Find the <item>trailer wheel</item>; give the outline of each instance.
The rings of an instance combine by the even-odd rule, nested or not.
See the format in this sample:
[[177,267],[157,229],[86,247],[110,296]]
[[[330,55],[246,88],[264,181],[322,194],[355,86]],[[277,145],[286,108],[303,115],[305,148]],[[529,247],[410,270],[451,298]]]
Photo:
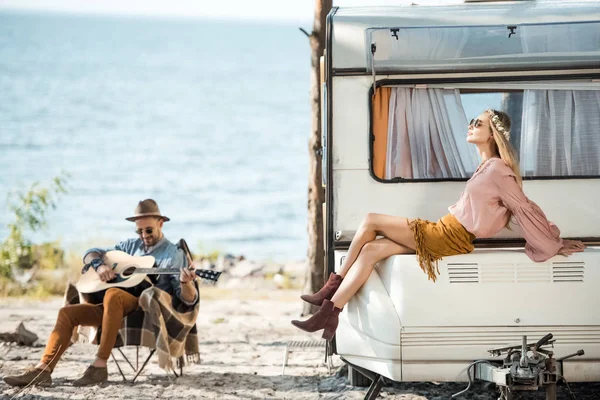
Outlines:
[[352,367],[353,366],[348,365],[348,379],[349,383],[351,386],[362,387],[366,387],[370,386],[372,381],[367,377],[362,374],[357,370]]

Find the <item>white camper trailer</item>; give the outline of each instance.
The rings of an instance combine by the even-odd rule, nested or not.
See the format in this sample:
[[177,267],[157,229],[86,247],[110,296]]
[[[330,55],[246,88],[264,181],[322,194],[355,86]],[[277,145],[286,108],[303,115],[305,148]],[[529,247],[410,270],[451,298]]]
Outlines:
[[520,156],[525,192],[561,230],[561,237],[584,240],[588,246],[585,252],[568,257],[556,256],[545,262],[533,263],[524,253],[524,242],[516,225],[492,239],[476,240],[476,250],[472,254],[444,258],[439,264],[441,274],[436,283],[427,280],[414,255],[396,255],[377,264],[368,281],[343,309],[334,342],[334,351],[353,366],[396,381],[467,381],[467,368],[473,360],[502,360],[489,354],[488,350],[521,342],[524,334],[534,341],[551,332],[555,338],[553,351],[557,358],[585,349],[585,355],[558,362],[567,381],[600,381],[600,273],[600,157],[600,2],[535,0],[504,2],[462,2],[440,5],[409,4],[390,7],[334,8],[328,17],[323,106],[323,166],[326,195],[326,252],[328,271],[336,271],[364,215],[373,212],[437,221],[458,200],[465,183],[478,165],[476,149],[465,142],[468,122],[488,107],[507,111],[513,119],[511,139]]

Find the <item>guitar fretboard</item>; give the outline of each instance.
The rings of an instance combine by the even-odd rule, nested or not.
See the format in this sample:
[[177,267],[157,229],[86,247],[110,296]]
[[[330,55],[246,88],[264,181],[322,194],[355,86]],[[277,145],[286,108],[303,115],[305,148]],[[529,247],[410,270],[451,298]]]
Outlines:
[[[137,274],[141,273],[149,275],[172,274],[180,273],[180,269],[174,268],[141,268],[135,267],[134,266],[135,270],[130,272],[132,274]],[[194,271],[196,275],[203,279],[207,279],[213,281],[217,281],[221,273],[220,271],[207,270],[203,269],[196,269]]]
[[167,269],[157,268],[136,268],[134,272],[133,273],[155,274],[171,274],[180,272],[180,270],[179,269],[171,268]]

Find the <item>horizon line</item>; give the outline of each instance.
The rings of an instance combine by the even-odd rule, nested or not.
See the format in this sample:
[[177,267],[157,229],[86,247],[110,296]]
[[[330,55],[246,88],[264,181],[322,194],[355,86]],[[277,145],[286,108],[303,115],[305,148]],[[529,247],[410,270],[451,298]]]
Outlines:
[[257,16],[246,18],[237,16],[217,15],[190,14],[172,13],[157,13],[105,11],[88,11],[44,8],[7,7],[0,5],[0,14],[4,13],[25,14],[40,14],[69,15],[89,17],[109,17],[132,18],[142,18],[162,20],[186,20],[190,21],[197,20],[207,20],[219,22],[244,22],[267,23],[280,25],[301,24],[311,24],[312,26],[313,21],[309,19],[305,20],[300,19],[269,17],[261,18]]

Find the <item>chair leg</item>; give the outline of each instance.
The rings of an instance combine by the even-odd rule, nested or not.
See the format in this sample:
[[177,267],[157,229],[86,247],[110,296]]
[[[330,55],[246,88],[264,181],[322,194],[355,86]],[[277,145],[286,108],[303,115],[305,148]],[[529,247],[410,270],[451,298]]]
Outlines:
[[114,355],[111,350],[111,355],[113,359],[117,366],[118,370],[122,376],[123,379],[126,383],[127,381],[127,380],[119,364],[114,356]]
[[152,349],[149,355],[144,362],[142,366],[137,372],[135,376],[132,380],[131,383],[132,383],[136,380],[139,375],[143,370],[152,356],[155,352],[157,350],[153,349]]
[[[181,357],[178,357],[175,363],[175,365],[172,371],[172,372],[176,379],[177,378],[181,377],[183,374],[182,375],[183,360],[183,356],[179,356]],[[176,368],[179,368],[179,375],[176,371]]]
[[[137,365],[135,369],[132,364],[128,359],[121,349],[120,347],[116,349],[121,353],[122,356],[130,366],[135,373],[137,370]],[[136,345],[136,349],[138,348]]]

